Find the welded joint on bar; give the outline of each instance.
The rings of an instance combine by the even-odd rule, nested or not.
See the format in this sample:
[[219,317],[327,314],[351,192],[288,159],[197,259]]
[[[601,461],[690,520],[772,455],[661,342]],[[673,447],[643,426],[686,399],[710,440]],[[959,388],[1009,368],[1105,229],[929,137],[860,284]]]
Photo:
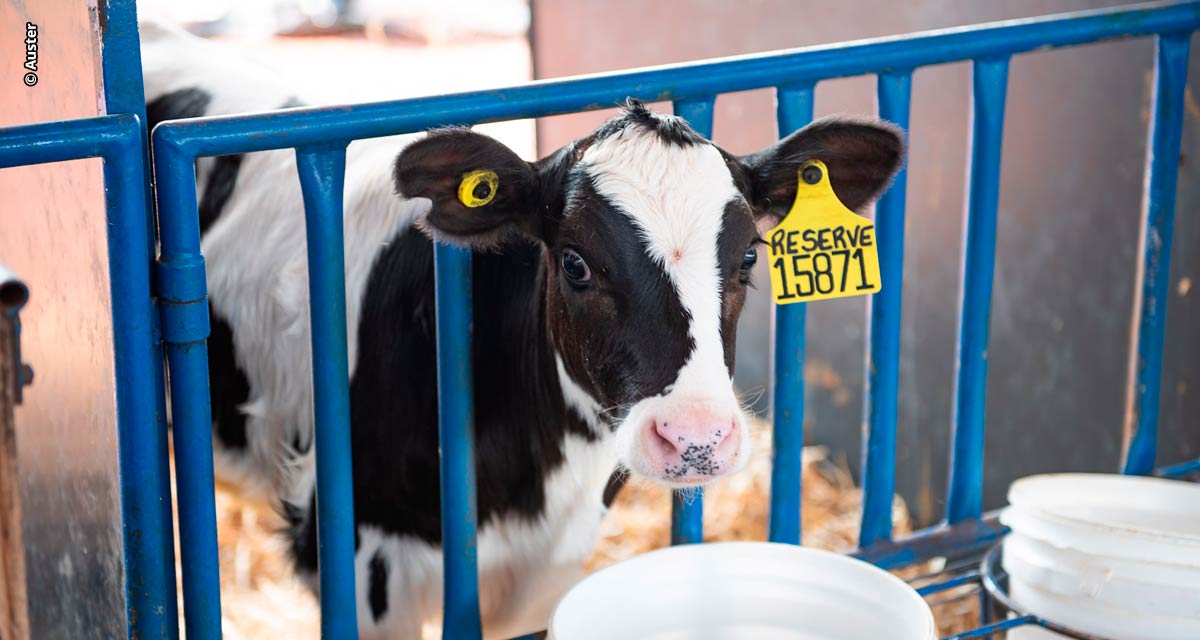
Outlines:
[[888,78],[903,79],[904,77],[913,75],[915,69],[911,67],[898,67],[896,68],[887,68],[876,73],[877,76],[883,78]]
[[347,149],[351,140],[338,140],[324,141],[316,143],[295,147],[296,154],[314,155],[318,155],[341,152]]
[[804,80],[806,81],[784,83],[775,86],[777,93],[798,93],[813,92],[819,80]]
[[1157,34],[1159,38],[1176,42],[1181,41],[1189,40],[1196,31],[1192,29],[1184,28],[1185,29],[1163,31]]
[[162,256],[155,263],[156,296],[160,313],[162,338],[166,344],[183,345],[206,341],[210,331],[204,261],[203,255],[189,253],[170,256]]
[[980,64],[1005,64],[1009,63],[1012,57],[1012,53],[998,53],[974,58],[973,61]]
[[674,100],[673,103],[678,111],[686,108],[711,108],[715,103],[719,94],[708,94],[705,95]]
[[204,256],[195,252],[172,255],[163,255],[154,263],[158,285],[155,294],[161,302],[173,304],[188,304],[204,300],[207,296]]

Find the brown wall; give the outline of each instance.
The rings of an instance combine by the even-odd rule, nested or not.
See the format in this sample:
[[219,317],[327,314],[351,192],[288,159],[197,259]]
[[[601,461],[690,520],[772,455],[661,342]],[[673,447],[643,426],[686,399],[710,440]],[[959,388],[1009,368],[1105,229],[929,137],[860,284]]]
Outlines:
[[[101,161],[84,161],[0,170],[0,259],[23,278],[32,294],[22,314],[23,359],[35,369],[35,380],[16,412],[32,638],[94,638],[125,637],[114,393],[111,310]],[[0,126],[93,116],[100,114],[100,86],[94,0],[5,0],[0,9]],[[30,88],[23,83],[25,21],[39,25],[38,83]]]

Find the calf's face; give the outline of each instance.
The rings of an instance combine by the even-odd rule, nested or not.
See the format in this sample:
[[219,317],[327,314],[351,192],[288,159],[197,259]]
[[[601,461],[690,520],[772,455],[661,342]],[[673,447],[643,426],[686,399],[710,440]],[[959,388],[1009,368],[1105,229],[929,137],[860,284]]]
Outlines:
[[465,129],[442,129],[407,147],[396,160],[395,183],[401,196],[428,198],[433,203],[423,225],[435,238],[481,248],[502,244],[511,233],[523,234],[543,243],[546,262],[544,312],[565,402],[599,429],[615,429],[620,461],[634,473],[676,487],[699,485],[740,468],[749,457],[744,415],[732,384],[736,327],[762,241],[759,235],[776,224],[792,205],[801,164],[813,158],[826,163],[835,192],[848,207],[861,210],[885,189],[900,164],[903,145],[899,130],[885,123],[855,119],[824,119],[753,155],[735,158],[696,133],[680,118],[652,113],[633,100],[624,112],[588,136],[535,163],[526,163],[497,141]]

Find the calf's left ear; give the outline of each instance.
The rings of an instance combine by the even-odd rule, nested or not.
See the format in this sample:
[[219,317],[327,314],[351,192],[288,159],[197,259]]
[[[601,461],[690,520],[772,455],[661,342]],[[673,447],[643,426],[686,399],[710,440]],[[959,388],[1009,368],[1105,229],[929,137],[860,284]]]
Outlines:
[[903,131],[893,124],[878,120],[843,117],[828,117],[814,122],[760,152],[739,159],[747,173],[749,198],[760,218],[760,227],[772,228],[787,214],[795,199],[799,173],[804,162],[819,159],[827,166],[833,191],[845,206],[861,213],[866,207],[884,192],[901,166],[904,152]]
[[421,197],[431,199],[432,206],[424,223],[425,229],[438,239],[461,245],[483,247],[495,245],[511,232],[529,231],[538,211],[538,177],[532,166],[495,139],[464,128],[448,128],[432,131],[424,138],[406,147],[395,160],[393,179],[397,193],[406,198]]

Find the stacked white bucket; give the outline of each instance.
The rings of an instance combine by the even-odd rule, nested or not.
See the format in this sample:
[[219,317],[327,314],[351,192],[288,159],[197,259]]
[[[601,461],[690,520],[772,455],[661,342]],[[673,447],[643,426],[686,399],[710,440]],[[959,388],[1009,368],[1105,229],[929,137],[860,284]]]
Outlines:
[[[1028,477],[1015,482],[1009,490],[1009,505],[1000,519],[1013,530],[1004,542],[1003,565],[1009,576],[1009,594],[1015,606],[1067,627],[1114,640],[1200,640],[1200,485],[1154,478],[1087,474],[1056,474]],[[1009,640],[1039,640],[1064,637],[1038,628],[1022,627],[1009,633]]]

